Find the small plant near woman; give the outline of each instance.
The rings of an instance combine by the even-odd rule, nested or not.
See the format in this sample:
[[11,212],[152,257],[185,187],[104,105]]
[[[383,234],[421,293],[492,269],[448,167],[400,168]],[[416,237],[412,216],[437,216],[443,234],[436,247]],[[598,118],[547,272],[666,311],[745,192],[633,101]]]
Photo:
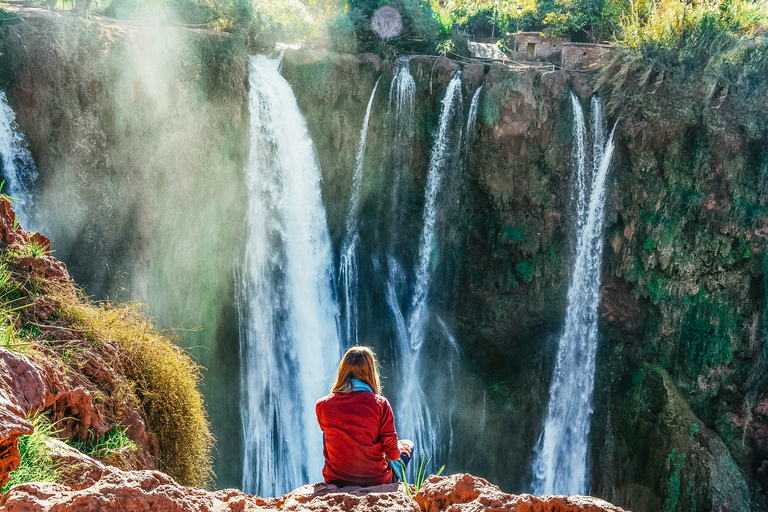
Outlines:
[[[413,499],[419,492],[423,484],[429,476],[433,476],[434,475],[427,475],[426,469],[431,460],[432,459],[422,455],[417,471],[413,485],[415,490],[412,492],[406,476],[405,466],[400,461],[404,481],[406,494]],[[434,476],[439,476],[440,476],[445,468],[444,464]]]

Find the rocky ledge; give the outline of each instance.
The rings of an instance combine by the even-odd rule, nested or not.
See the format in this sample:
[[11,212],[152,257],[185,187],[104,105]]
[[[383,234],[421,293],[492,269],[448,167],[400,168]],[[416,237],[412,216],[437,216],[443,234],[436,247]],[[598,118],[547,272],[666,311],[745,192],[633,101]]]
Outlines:
[[458,474],[445,477],[430,477],[414,500],[407,496],[402,485],[394,484],[372,487],[338,487],[326,484],[311,484],[303,486],[280,498],[260,498],[231,489],[211,492],[179,485],[173,479],[158,471],[123,471],[109,466],[94,484],[84,489],[74,490],[63,485],[51,483],[33,483],[14,486],[0,501],[0,508],[7,512],[54,512],[77,511],[123,512],[144,511],[180,512],[249,511],[295,511],[416,512],[423,511],[471,512],[485,510],[531,512],[623,512],[620,508],[598,499],[584,496],[552,496],[510,495],[484,480],[468,474]]

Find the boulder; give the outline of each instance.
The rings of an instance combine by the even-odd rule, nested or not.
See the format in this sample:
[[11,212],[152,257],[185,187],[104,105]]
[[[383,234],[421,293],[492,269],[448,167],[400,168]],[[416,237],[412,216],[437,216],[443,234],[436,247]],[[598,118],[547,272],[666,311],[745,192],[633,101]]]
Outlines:
[[101,477],[106,467],[104,464],[84,454],[75,448],[57,439],[48,439],[46,442],[46,447],[55,465],[61,469],[61,473],[59,482],[75,490],[83,489],[94,485]]
[[587,496],[534,496],[527,494],[516,495],[504,493],[496,486],[483,479],[467,474],[457,474],[445,477],[430,477],[424,484],[416,498],[421,510],[428,512],[478,512],[486,510],[518,512],[624,512],[622,509],[602,500]]

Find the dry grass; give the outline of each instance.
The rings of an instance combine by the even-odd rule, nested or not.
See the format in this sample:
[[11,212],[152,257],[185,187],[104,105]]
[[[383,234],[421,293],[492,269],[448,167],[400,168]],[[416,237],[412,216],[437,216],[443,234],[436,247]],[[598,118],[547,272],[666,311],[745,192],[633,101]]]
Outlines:
[[92,303],[81,296],[71,295],[58,298],[62,305],[62,317],[70,319],[72,327],[81,330],[97,344],[111,340],[118,342],[121,352],[121,365],[124,375],[132,384],[133,390],[147,419],[149,430],[157,436],[160,452],[156,461],[161,469],[186,486],[206,487],[210,484],[212,475],[212,448],[214,444],[202,398],[198,388],[201,378],[200,367],[169,338],[155,328],[140,304]]
[[[184,485],[208,487],[212,479],[212,450],[214,443],[199,387],[201,376],[200,367],[168,336],[156,329],[141,304],[94,303],[65,278],[46,278],[44,274],[23,262],[33,258],[47,258],[47,248],[11,246],[0,248],[0,345],[10,349],[22,350],[42,367],[56,374],[70,387],[82,387],[89,393],[111,429],[120,422],[120,410],[126,407],[143,412],[150,440],[156,439],[158,446],[148,446],[157,466]],[[86,437],[75,435],[69,440],[97,444],[104,441],[101,434],[88,431]],[[89,365],[97,367],[108,374],[95,380],[84,371]]]

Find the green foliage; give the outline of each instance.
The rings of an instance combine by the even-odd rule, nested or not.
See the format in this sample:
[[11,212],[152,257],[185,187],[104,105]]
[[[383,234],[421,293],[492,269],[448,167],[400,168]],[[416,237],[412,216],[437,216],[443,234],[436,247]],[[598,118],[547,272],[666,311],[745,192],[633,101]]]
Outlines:
[[28,419],[35,429],[32,434],[19,436],[18,443],[20,455],[20,466],[10,474],[10,480],[2,489],[0,493],[5,493],[13,485],[31,482],[57,482],[62,469],[54,463],[50,450],[46,443],[55,437],[55,431],[45,416],[40,413]]
[[5,8],[0,7],[0,26],[14,25],[21,22],[21,17],[18,13],[4,9]]
[[519,263],[515,266],[515,270],[522,280],[529,284],[532,281],[535,274],[535,266],[530,260],[526,260]]
[[525,231],[522,227],[516,226],[508,226],[502,231],[503,237],[504,235],[508,241],[514,242],[523,240],[525,236]]
[[739,330],[732,311],[727,311],[717,297],[701,292],[693,298],[691,307],[684,317],[680,334],[682,343],[683,359],[687,371],[690,376],[695,378],[706,370],[729,363],[732,359],[732,338]]
[[[417,494],[418,494],[424,482],[428,478],[427,471],[427,467],[432,458],[425,458],[427,457],[422,455],[420,464],[418,465],[417,472],[414,479],[414,484],[415,492],[412,493],[410,486],[408,483],[406,475],[406,469],[401,459],[400,463],[404,479],[405,489],[407,495],[412,498]],[[445,468],[444,464],[438,471],[435,476],[439,476]]]
[[676,510],[680,497],[681,483],[681,471],[685,466],[686,453],[676,453],[677,449],[673,448],[667,458],[666,463],[669,469],[673,471],[667,482],[667,494],[664,506],[664,512],[671,512]]
[[[201,378],[200,369],[179,347],[155,328],[137,304],[101,304],[96,306],[70,295],[62,297],[64,316],[72,320],[75,327],[89,333],[95,340],[113,340],[119,343],[122,353],[122,364],[127,378],[131,380],[151,430],[157,435],[160,451],[158,459],[160,468],[184,485],[204,487],[210,482],[212,460],[211,453],[214,441],[198,386]],[[116,431],[117,440],[122,437]]]
[[121,430],[120,425],[116,425],[101,438],[94,441],[84,441],[74,444],[74,447],[86,454],[94,458],[119,467],[128,468],[127,457],[138,450],[138,446],[127,436],[127,428]]
[[[348,4],[347,13],[355,28],[361,50],[381,53],[386,46],[394,48],[415,49],[423,53],[430,53],[434,52],[441,24],[436,18],[429,3],[422,0],[350,0]],[[375,10],[385,6],[389,6],[397,10],[401,16],[403,28],[399,36],[385,42],[374,33],[371,28],[371,19]],[[418,43],[418,47],[413,47],[413,43]]]

